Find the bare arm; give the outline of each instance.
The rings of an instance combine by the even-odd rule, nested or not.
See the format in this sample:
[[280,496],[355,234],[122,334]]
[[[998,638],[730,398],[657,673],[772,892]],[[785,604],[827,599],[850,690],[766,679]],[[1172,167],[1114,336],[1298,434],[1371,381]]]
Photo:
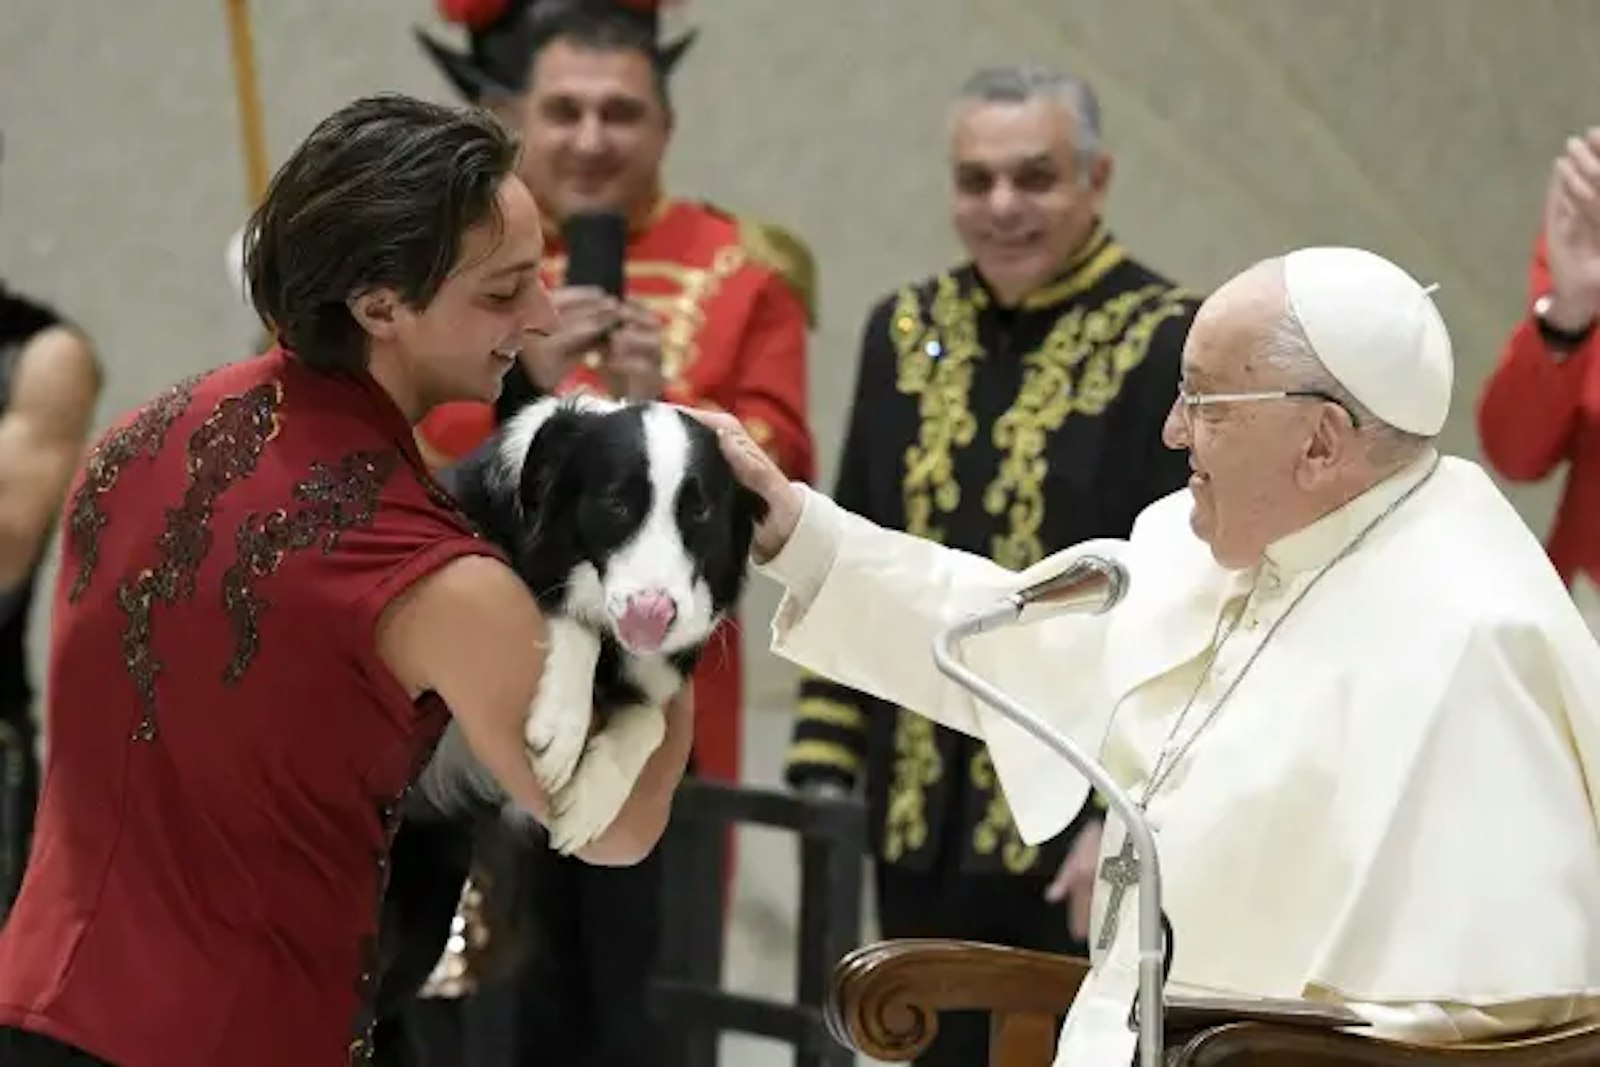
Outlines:
[[604,835],[576,854],[588,863],[606,866],[628,866],[641,862],[654,848],[664,833],[670,814],[673,796],[686,770],[693,734],[693,706],[691,688],[686,686],[668,705],[666,735],[660,747],[651,755],[632,792],[615,821]]
[[544,620],[530,594],[501,562],[486,556],[464,556],[421,579],[394,600],[380,617],[376,636],[379,655],[412,697],[431,690],[446,702],[474,757],[517,805],[545,820],[550,802],[525,753],[524,721],[540,682],[546,656],[547,639]]
[[74,331],[58,326],[41,331],[26,343],[17,360],[8,409],[0,419],[0,588],[12,589],[22,582],[38,558],[80,459],[101,386],[99,366],[87,342]]
[[[535,775],[525,741],[525,722],[541,682],[547,652],[546,622],[526,587],[504,564],[487,556],[465,556],[421,580],[392,603],[380,619],[377,634],[379,655],[411,695],[434,691],[447,703],[476,761],[493,776],[514,803],[546,824],[550,817],[550,795]],[[686,702],[679,698],[671,710],[666,741],[653,756],[620,814],[608,829],[578,855],[586,861],[603,864],[635,863],[652,849],[664,829],[674,787],[683,774],[691,725]]]

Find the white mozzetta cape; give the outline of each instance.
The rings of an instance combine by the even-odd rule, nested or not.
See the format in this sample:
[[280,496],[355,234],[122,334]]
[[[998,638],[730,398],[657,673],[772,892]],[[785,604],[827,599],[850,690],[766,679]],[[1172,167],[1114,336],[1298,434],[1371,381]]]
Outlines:
[[[1526,526],[1478,466],[1445,457],[1431,477],[1321,580],[1289,616],[1149,808],[1161,851],[1166,909],[1175,927],[1173,986],[1248,995],[1487,1006],[1600,992],[1600,860],[1595,787],[1600,738],[1600,651]],[[1093,541],[1015,575],[985,560],[874,526],[809,492],[799,528],[782,553],[763,568],[789,589],[774,622],[774,651],[795,662],[985,740],[1023,837],[1034,843],[1060,833],[1080,807],[1088,786],[1081,776],[936,671],[929,648],[938,629],[1086,551],[1116,555],[1129,568],[1130,593],[1104,617],[1059,619],[985,635],[966,644],[967,664],[1088,747],[1137,797],[1171,725],[1198,679],[1225,603],[1255,583],[1259,592],[1217,664],[1214,698],[1307,579],[1426,472],[1415,467],[1274,547],[1258,575],[1224,571],[1190,529],[1187,490],[1152,505],[1126,541]],[[1185,734],[1210,707],[1204,689]],[[1126,911],[1117,938],[1132,937],[1134,915]]]

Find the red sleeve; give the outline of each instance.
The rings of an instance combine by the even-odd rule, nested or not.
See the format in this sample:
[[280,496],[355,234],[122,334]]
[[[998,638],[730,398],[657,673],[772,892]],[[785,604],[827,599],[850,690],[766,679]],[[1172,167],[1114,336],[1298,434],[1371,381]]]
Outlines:
[[[389,606],[415,584],[464,556],[487,556],[508,564],[504,550],[471,530],[461,516],[426,499],[420,484],[411,483],[395,487],[382,502],[373,524],[342,532],[336,553],[328,557],[319,585],[331,616],[350,628],[347,632],[366,673],[385,688],[392,688],[392,678],[378,656],[375,636],[379,622]],[[397,480],[410,472],[402,471]]]
[[379,624],[389,606],[419,582],[465,556],[484,555],[504,561],[503,553],[486,541],[465,535],[444,535],[428,543],[418,545],[409,555],[387,561],[362,593],[347,609],[336,614],[349,628],[346,632],[354,653],[355,666],[365,681],[391,707],[412,710],[412,698],[380,654],[377,637]]
[[[792,478],[810,483],[815,479],[814,445],[807,419],[807,316],[801,301],[780,277],[772,274],[764,281],[739,344],[737,378],[728,391],[731,412],[745,424],[752,437],[772,454],[778,465]],[[694,395],[680,384],[668,389],[663,397],[671,402],[695,406],[716,406],[706,398]]]
[[[1486,458],[1503,477],[1515,481],[1536,481],[1546,476],[1568,455],[1576,423],[1582,382],[1598,342],[1595,335],[1563,361],[1556,360],[1540,336],[1530,311],[1517,324],[1481,397],[1477,414],[1480,441]],[[1529,273],[1529,303],[1549,290],[1550,279],[1542,230],[1535,246]]]
[[389,605],[418,582],[458,559],[467,556],[487,556],[503,563],[508,562],[504,552],[487,540],[463,534],[441,536],[417,547],[407,555],[386,565],[353,605],[352,620],[359,635],[371,635]]

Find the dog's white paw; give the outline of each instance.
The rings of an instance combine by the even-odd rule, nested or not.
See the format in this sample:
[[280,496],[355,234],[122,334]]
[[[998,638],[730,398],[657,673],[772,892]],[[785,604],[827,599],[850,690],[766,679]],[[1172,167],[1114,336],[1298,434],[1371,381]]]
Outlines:
[[581,849],[603,833],[616,819],[648,761],[665,737],[665,718],[660,709],[648,706],[634,706],[617,711],[604,729],[589,741],[572,782],[552,798],[553,812],[549,829],[552,846],[565,854]]
[[593,680],[600,649],[599,638],[570,619],[559,618],[549,621],[550,648],[540,686],[524,724],[524,739],[532,755],[533,771],[551,794],[565,787],[571,779],[584,750],[592,723]]
[[552,707],[536,708],[525,724],[525,738],[531,753],[535,774],[548,791],[553,794],[568,786],[584,753],[591,716],[563,713]]
[[619,761],[618,745],[615,739],[603,733],[590,740],[575,774],[569,783],[552,797],[552,817],[548,828],[552,847],[564,854],[570,854],[593,842],[615,821],[633,788],[635,776],[628,774]]

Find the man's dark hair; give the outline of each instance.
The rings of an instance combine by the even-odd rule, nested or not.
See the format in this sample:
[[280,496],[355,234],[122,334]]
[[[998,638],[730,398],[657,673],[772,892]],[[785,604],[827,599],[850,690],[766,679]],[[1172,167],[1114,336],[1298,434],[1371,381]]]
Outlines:
[[366,366],[367,337],[349,309],[348,300],[377,288],[394,288],[410,307],[428,306],[456,263],[465,233],[487,221],[500,226],[496,192],[517,164],[518,141],[485,111],[441,106],[392,93],[357,99],[320,123],[279,170],[244,231],[244,267],[252,303],[267,329],[303,363],[323,370],[356,371]]
[[527,78],[530,86],[539,57],[547,47],[559,41],[583,50],[605,53],[634,51],[649,60],[655,90],[667,114],[672,116],[672,105],[668,82],[671,67],[679,51],[664,52],[659,45],[652,27],[623,11],[618,11],[608,5],[596,5],[575,0],[569,3],[558,3],[537,12],[530,18]]

